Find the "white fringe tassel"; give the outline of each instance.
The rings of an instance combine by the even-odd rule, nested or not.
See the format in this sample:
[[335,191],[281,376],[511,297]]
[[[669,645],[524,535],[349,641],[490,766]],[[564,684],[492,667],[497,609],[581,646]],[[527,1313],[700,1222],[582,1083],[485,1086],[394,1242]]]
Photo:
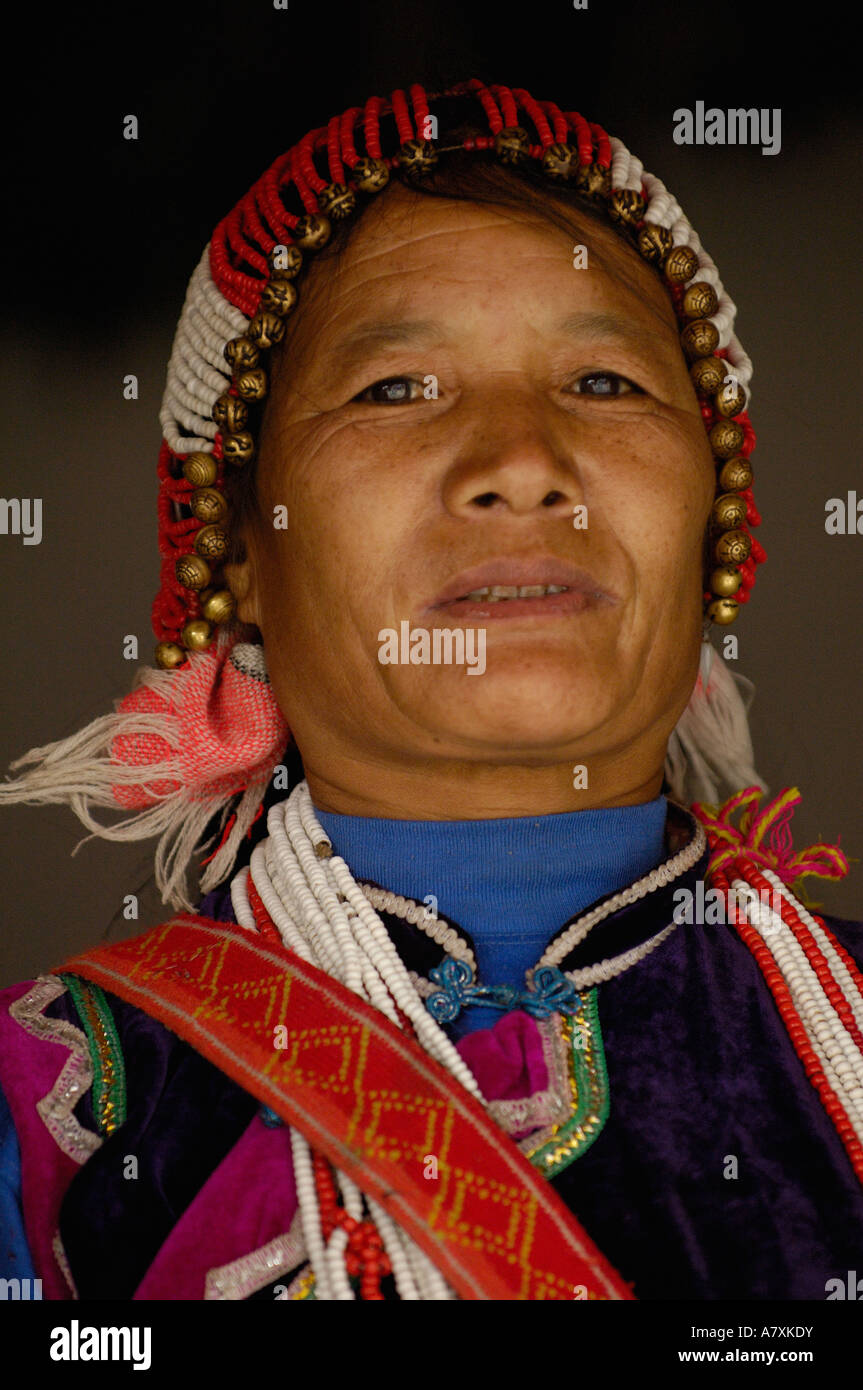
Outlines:
[[732,671],[706,638],[702,644],[700,663],[701,686],[696,684],[688,705],[671,734],[667,747],[665,771],[673,799],[688,807],[695,801],[718,804],[745,787],[757,785],[765,792],[769,791],[768,785],[757,772],[754,765],[754,753],[747,715],[755,693],[753,681]]

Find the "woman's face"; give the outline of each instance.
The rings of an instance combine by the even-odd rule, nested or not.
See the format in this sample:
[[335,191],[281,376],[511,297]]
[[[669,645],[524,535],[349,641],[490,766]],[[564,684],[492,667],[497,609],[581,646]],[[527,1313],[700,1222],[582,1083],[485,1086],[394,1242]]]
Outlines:
[[[642,801],[659,793],[667,738],[688,701],[696,676],[701,633],[703,539],[714,492],[714,466],[668,298],[655,274],[609,230],[588,223],[577,237],[520,212],[422,197],[395,186],[368,209],[343,255],[300,284],[300,301],[274,379],[261,434],[257,484],[260,517],[247,537],[249,560],[230,572],[241,616],[261,628],[274,692],[295,736],[317,803],[334,809],[464,817]],[[475,629],[464,664],[381,662],[382,630],[401,631]],[[491,601],[468,592],[550,585],[568,592]],[[574,240],[587,245],[587,268],[574,268]],[[573,766],[587,767],[587,787],[573,788]],[[287,529],[271,522],[287,507]],[[587,590],[602,597],[576,596],[584,575]]]

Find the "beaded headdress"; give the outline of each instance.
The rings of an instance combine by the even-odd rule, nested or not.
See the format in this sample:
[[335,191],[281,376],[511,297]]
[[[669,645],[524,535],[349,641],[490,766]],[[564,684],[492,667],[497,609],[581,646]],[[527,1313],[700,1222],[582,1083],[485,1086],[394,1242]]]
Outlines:
[[[711,567],[703,597],[706,627],[732,623],[754,587],[756,566],[767,557],[750,530],[761,522],[753,501],[751,456],[755,439],[746,409],[752,366],[733,331],[736,310],[712,261],[673,196],[620,141],[580,115],[518,89],[471,80],[432,96],[417,84],[350,109],[308,134],[272,165],[217,227],[191,279],[173,345],[162,407],[158,507],[161,586],[153,607],[156,667],[139,670],[136,687],[117,709],[72,738],[32,751],[13,766],[32,765],[19,782],[0,789],[0,798],[31,802],[67,801],[92,832],[116,840],[161,835],[156,861],[157,880],[166,899],[186,906],[185,869],[215,815],[228,827],[201,880],[205,890],[224,879],[253,820],[291,735],[269,686],[263,650],[235,620],[235,601],[221,572],[231,555],[230,516],[233,481],[255,458],[257,419],[268,389],[267,353],[284,338],[287,319],[301,304],[303,268],[332,238],[333,223],[356,217],[396,176],[418,182],[453,150],[469,151],[513,169],[541,171],[551,188],[570,187],[656,270],[669,293],[716,466],[716,490],[706,542]],[[754,769],[746,711],[754,690],[749,680],[731,673],[706,640],[694,693],[669,741],[665,777],[678,800],[716,802],[719,782],[768,789]],[[454,98],[473,101],[473,126],[489,133],[460,138],[446,136],[447,103]],[[114,827],[102,827],[89,812],[96,805],[127,808],[132,816]]]

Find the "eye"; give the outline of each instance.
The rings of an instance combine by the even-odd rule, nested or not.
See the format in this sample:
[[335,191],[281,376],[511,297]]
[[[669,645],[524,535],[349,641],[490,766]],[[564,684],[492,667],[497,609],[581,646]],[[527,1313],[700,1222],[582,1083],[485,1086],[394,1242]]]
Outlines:
[[641,389],[627,379],[614,372],[602,371],[594,371],[578,379],[576,394],[610,397],[616,397],[634,392],[641,393]]
[[413,378],[402,376],[383,379],[366,388],[352,399],[356,402],[380,404],[396,404],[409,403],[422,397],[422,383]]

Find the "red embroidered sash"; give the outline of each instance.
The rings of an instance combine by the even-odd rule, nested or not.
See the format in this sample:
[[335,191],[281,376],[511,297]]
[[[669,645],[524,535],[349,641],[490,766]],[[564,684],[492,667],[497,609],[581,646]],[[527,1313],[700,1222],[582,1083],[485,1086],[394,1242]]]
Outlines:
[[[352,992],[282,946],[273,945],[238,927],[184,914],[133,939],[93,949],[66,962],[60,969],[81,975],[157,1019],[302,1134],[312,1147],[378,1201],[429,1257],[461,1298],[487,1300],[630,1299],[634,1296],[550,1186],[472,1096],[410,1038]],[[437,1179],[425,1178],[430,1155],[437,1159]]]

